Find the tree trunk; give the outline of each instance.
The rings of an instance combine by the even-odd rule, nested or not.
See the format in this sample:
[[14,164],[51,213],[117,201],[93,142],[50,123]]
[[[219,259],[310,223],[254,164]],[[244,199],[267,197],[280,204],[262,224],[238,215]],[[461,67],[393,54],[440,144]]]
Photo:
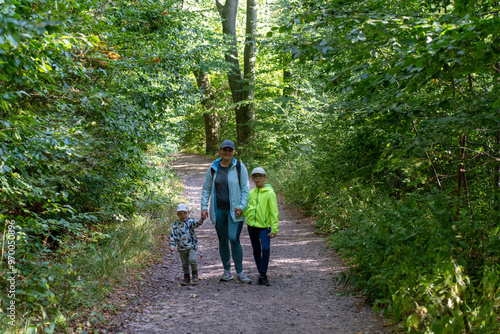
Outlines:
[[205,97],[201,103],[205,107],[206,111],[204,114],[205,138],[206,154],[213,154],[217,152],[219,147],[219,138],[218,129],[217,114],[215,110],[215,97],[212,92],[210,85],[209,79],[206,73],[202,70],[198,70],[193,72],[197,79],[197,84],[199,89],[202,90]]
[[[494,207],[496,210],[496,212],[500,212],[500,162],[496,162],[495,164],[494,162],[494,169],[493,173],[494,177],[494,183],[493,187],[494,195]],[[494,152],[495,156],[500,159],[500,131],[496,131],[495,137]]]
[[291,71],[287,69],[283,69],[283,82],[284,86],[283,89],[283,93],[282,93],[284,97],[289,97],[294,94],[294,90],[293,90],[291,85],[292,83],[292,75]]
[[244,51],[244,73],[245,83],[248,89],[243,92],[246,99],[250,100],[248,104],[252,104],[252,110],[253,108],[253,102],[255,91],[255,74],[256,52],[255,43],[256,45],[257,19],[257,8],[258,4],[257,0],[247,0],[246,27],[246,37]]
[[224,6],[217,0],[215,1],[220,15],[222,19],[223,32],[226,38],[227,50],[225,56],[225,60],[231,65],[228,74],[228,79],[233,101],[236,105],[235,110],[236,117],[237,135],[238,151],[241,152],[245,145],[249,143],[253,132],[254,114],[254,106],[253,102],[254,94],[255,66],[255,37],[257,17],[257,4],[256,0],[249,0],[247,3],[247,23],[246,28],[247,40],[244,53],[244,59],[245,81],[243,78],[240,67],[237,46],[236,21],[238,6],[238,0],[226,0]]
[[218,0],[215,1],[220,15],[222,19],[222,26],[225,37],[225,41],[227,48],[225,55],[225,59],[230,65],[230,69],[228,72],[228,79],[234,104],[242,101],[242,86],[243,80],[240,67],[237,47],[236,24],[236,19],[238,7],[238,0],[226,0],[226,2],[223,6]]
[[244,146],[249,143],[253,134],[253,130],[255,118],[254,100],[255,92],[255,81],[256,45],[257,18],[258,10],[257,12],[258,0],[247,0],[246,23],[246,35],[244,51],[244,75],[243,100],[245,101],[236,116],[237,122],[237,133],[240,152],[244,151]]
[[468,136],[464,135],[459,137],[459,153],[460,157],[459,158],[461,161],[458,166],[457,179],[457,194],[458,200],[456,214],[456,220],[458,221],[460,218],[461,202],[462,192],[466,193],[464,201],[469,208],[470,208],[469,192],[468,187],[467,177],[465,165],[466,157],[466,153],[467,137]]

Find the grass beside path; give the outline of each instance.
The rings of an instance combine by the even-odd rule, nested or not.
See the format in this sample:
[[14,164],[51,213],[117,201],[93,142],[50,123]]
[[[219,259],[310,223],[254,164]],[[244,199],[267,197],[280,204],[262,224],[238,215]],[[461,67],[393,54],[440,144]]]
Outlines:
[[[162,260],[164,254],[160,252],[170,233],[170,226],[175,214],[174,208],[183,192],[182,185],[169,168],[164,165],[155,168],[156,172],[162,174],[161,182],[150,181],[143,192],[136,197],[136,213],[128,218],[122,218],[112,222],[106,222],[89,225],[79,236],[66,236],[52,252],[47,246],[38,254],[33,254],[32,259],[25,261],[33,267],[32,272],[24,277],[18,277],[16,283],[16,318],[13,324],[4,311],[0,316],[0,332],[10,334],[27,333],[98,333],[99,324],[105,322],[125,301],[125,295],[120,292],[134,285],[140,284],[141,272],[150,265]],[[2,304],[6,305],[5,287],[2,285]],[[5,268],[1,268],[2,276],[6,275]]]

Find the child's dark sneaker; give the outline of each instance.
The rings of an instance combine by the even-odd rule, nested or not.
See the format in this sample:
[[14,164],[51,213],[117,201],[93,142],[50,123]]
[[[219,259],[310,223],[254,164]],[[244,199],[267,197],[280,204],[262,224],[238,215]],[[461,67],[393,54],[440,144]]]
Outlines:
[[192,282],[197,282],[199,281],[198,272],[193,271],[192,274]]
[[188,274],[184,274],[184,278],[182,282],[181,281],[181,285],[188,285],[190,282],[190,275]]
[[269,280],[268,280],[267,276],[262,276],[260,277],[259,277],[258,281],[258,285],[261,285],[270,286]]

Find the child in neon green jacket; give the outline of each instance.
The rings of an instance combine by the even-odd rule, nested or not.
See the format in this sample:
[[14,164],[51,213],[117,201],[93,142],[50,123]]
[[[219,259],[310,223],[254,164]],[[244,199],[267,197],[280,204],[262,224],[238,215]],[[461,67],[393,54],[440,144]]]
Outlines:
[[243,214],[245,216],[249,234],[253,250],[253,255],[259,274],[258,284],[269,286],[270,284],[267,276],[267,272],[270,255],[270,239],[276,237],[278,230],[279,213],[277,203],[276,195],[271,185],[264,183],[267,179],[265,170],[260,166],[252,170],[252,179],[256,186],[250,193],[249,198],[249,202],[247,207]]

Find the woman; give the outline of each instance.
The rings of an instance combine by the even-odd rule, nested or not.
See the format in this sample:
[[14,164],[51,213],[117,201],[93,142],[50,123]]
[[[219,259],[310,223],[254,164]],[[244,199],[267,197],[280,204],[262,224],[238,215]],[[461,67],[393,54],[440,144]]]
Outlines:
[[228,281],[234,278],[230,270],[231,254],[237,274],[236,281],[240,283],[244,283],[248,284],[252,282],[243,272],[242,267],[242,259],[243,261],[242,248],[239,239],[244,219],[241,215],[248,205],[249,187],[247,170],[244,164],[236,160],[233,156],[235,152],[235,145],[233,141],[229,140],[224,140],[220,148],[220,158],[213,162],[207,172],[204,184],[202,189],[201,206],[201,220],[206,219],[210,212],[210,219],[215,226],[218,235],[219,243],[219,251],[222,263],[224,268],[224,272],[220,279],[222,281]]

